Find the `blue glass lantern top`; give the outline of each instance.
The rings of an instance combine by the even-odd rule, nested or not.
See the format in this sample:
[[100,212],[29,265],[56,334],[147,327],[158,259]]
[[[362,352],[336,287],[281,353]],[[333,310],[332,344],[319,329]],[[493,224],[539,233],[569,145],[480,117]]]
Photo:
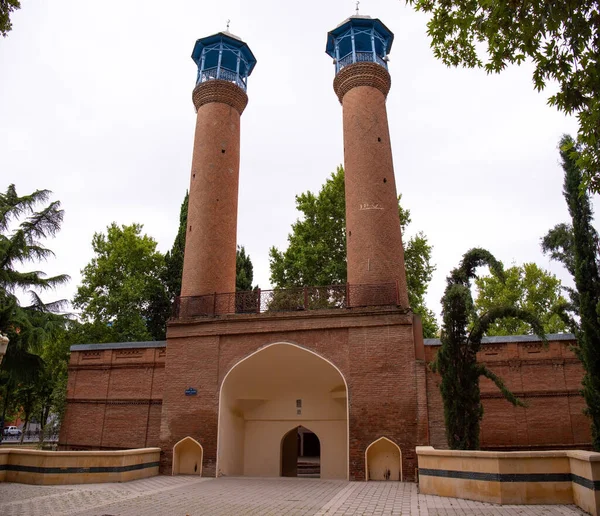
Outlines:
[[256,63],[256,59],[247,44],[239,38],[228,32],[221,32],[196,41],[191,57],[198,66],[197,84],[211,80],[218,79],[234,83],[245,91],[247,87],[247,78],[252,72]]
[[379,19],[373,19],[368,16],[357,15],[349,18],[328,33],[326,53],[333,58],[336,68],[336,74],[344,67],[357,62],[373,62],[387,68],[387,54],[391,51],[394,35]]

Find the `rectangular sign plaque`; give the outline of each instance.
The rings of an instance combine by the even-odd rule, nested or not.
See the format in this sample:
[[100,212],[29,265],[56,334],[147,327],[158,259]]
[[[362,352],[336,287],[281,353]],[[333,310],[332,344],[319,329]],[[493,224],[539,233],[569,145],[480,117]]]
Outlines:
[[188,396],[193,396],[197,395],[197,390],[194,388],[190,387],[185,390],[185,395]]

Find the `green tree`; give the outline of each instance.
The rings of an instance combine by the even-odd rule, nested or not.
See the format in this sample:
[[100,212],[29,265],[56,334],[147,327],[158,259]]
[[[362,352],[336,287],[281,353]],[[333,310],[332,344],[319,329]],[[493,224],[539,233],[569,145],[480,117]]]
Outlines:
[[591,417],[592,435],[592,443],[595,450],[600,451],[600,282],[598,262],[598,236],[592,225],[592,212],[589,196],[580,189],[584,180],[577,155],[565,149],[580,150],[571,137],[565,135],[560,142],[562,165],[565,173],[564,186],[564,194],[572,221],[571,225],[559,225],[552,229],[542,242],[542,248],[551,254],[552,258],[562,261],[574,278],[576,289],[573,303],[578,311],[580,322],[575,331],[578,343],[576,350],[585,370],[582,393],[587,405],[586,413]]
[[189,199],[189,194],[187,191],[180,209],[179,228],[172,247],[165,255],[165,264],[166,264],[164,280],[171,303],[174,301],[175,297],[179,296],[181,292],[181,286],[187,227],[187,218]]
[[75,307],[82,310],[82,319],[93,324],[110,328],[110,334],[118,341],[125,342],[151,340],[161,340],[165,338],[166,314],[156,307],[168,306],[168,298],[162,279],[164,275],[164,257],[156,248],[157,244],[155,240],[147,235],[142,235],[142,225],[136,224],[119,226],[113,222],[107,229],[107,233],[95,233],[92,240],[92,245],[95,255],[91,261],[82,271],[82,283],[77,289],[73,302]]
[[[287,288],[309,286],[321,286],[347,283],[344,171],[343,167],[339,166],[325,182],[318,194],[308,191],[296,197],[296,209],[302,213],[303,217],[292,225],[292,231],[288,236],[289,247],[283,252],[274,247],[270,249],[271,282],[277,288]],[[431,252],[432,248],[422,231],[404,242],[405,262],[409,297],[409,301],[414,312],[422,316],[425,337],[435,337],[438,329],[434,314],[426,307],[424,298],[435,267],[431,262]],[[399,214],[403,234],[411,221],[410,211],[403,209],[399,203]]]
[[5,38],[7,34],[12,28],[12,24],[10,18],[11,13],[16,10],[20,8],[20,0],[0,0],[0,34]]
[[441,374],[440,390],[443,401],[446,435],[450,449],[479,449],[480,422],[483,416],[479,384],[479,380],[482,375],[494,382],[506,399],[514,405],[522,405],[521,401],[513,395],[500,378],[483,364],[477,362],[477,353],[480,349],[482,338],[494,323],[504,318],[516,318],[527,322],[533,329],[536,334],[545,339],[542,325],[532,312],[512,306],[493,306],[479,316],[476,312],[471,292],[471,281],[476,277],[475,272],[478,267],[485,265],[500,279],[504,278],[503,265],[484,249],[474,248],[465,254],[459,266],[450,273],[442,302],[442,313],[441,346],[432,365],[432,370]]
[[[521,266],[514,266],[504,270],[504,281],[497,276],[493,275],[476,278],[475,282],[478,292],[474,307],[479,315],[485,313],[495,306],[513,306],[534,313],[543,326],[545,333],[560,333],[568,330],[567,325],[558,313],[568,302],[561,294],[561,283],[558,278],[540,268],[534,263],[526,263]],[[485,335],[522,335],[530,332],[530,325],[521,320],[513,318],[504,318],[490,326]]]
[[[42,261],[54,255],[52,251],[43,245],[43,240],[52,237],[59,231],[64,214],[59,201],[50,202],[37,211],[38,206],[48,203],[51,192],[47,190],[37,190],[29,195],[19,196],[14,185],[10,185],[5,193],[0,193],[0,332],[9,337],[9,346],[1,366],[2,374],[0,380],[3,393],[3,404],[0,423],[4,420],[16,386],[33,382],[39,375],[44,363],[39,355],[43,345],[60,331],[67,322],[67,317],[60,312],[65,306],[64,300],[45,304],[35,291],[48,291],[69,281],[67,274],[48,277],[40,270],[20,270],[25,264]],[[29,292],[30,304],[21,304],[18,293]]]
[[246,253],[244,246],[237,246],[236,263],[236,291],[247,291],[252,290],[253,272],[253,265],[249,257]]
[[[600,192],[600,79],[598,69],[600,58],[600,12],[598,0],[559,1],[469,0],[407,0],[416,10],[432,14],[428,26],[428,32],[435,57],[450,66],[483,67],[489,73],[499,73],[510,64],[519,64],[529,59],[534,63],[533,84],[538,91],[543,90],[547,84],[556,84],[559,90],[549,97],[548,103],[567,114],[575,113],[579,121],[577,161],[593,191]],[[486,48],[487,58],[481,55],[482,48]],[[571,141],[564,150],[573,150]]]

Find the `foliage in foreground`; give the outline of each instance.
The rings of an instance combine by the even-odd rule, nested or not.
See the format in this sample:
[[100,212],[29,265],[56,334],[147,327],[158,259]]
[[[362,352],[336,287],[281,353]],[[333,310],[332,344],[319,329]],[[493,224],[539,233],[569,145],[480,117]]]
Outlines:
[[20,8],[20,0],[0,0],[0,35],[6,37],[9,31],[12,30],[12,24],[10,18],[11,13],[16,10]]
[[531,312],[512,306],[493,306],[479,316],[476,312],[471,292],[471,281],[476,278],[475,272],[478,267],[488,265],[492,273],[500,279],[504,278],[504,272],[501,264],[485,249],[473,248],[465,254],[459,266],[451,272],[447,279],[447,285],[442,301],[442,314],[441,345],[431,369],[441,375],[440,388],[443,402],[446,433],[448,444],[451,449],[463,449],[474,450],[479,448],[480,422],[483,416],[483,408],[480,395],[479,380],[482,375],[494,382],[508,401],[514,405],[524,405],[505,385],[501,379],[483,364],[477,362],[476,354],[480,350],[482,338],[495,322],[507,317],[525,321],[531,326],[535,333],[545,340],[543,328],[539,320]]
[[[563,150],[576,150],[577,162],[584,175],[584,180],[594,192],[600,192],[600,75],[598,68],[600,61],[600,7],[597,0],[560,1],[465,0],[407,0],[416,10],[432,14],[428,26],[428,32],[435,57],[450,66],[484,67],[488,73],[499,73],[510,64],[520,64],[529,59],[534,63],[533,84],[539,92],[549,84],[558,84],[558,91],[549,97],[548,103],[566,114],[576,114],[579,122],[577,150],[570,143]],[[485,44],[487,59],[482,58],[479,52]]]
[[[310,286],[324,286],[347,283],[344,171],[340,165],[317,194],[308,191],[296,197],[296,208],[304,216],[292,225],[292,231],[288,236],[289,247],[283,252],[273,247],[270,250],[271,281],[276,288],[288,288]],[[431,262],[431,254],[432,248],[422,231],[408,239],[404,239],[405,263],[410,306],[414,312],[422,316],[424,337],[436,337],[438,329],[434,313],[425,306],[425,295],[435,267]],[[403,209],[399,202],[398,208],[403,235],[411,221],[410,211]]]
[[[0,194],[0,332],[8,336],[9,345],[0,369],[0,384],[2,403],[0,421],[4,421],[11,408],[16,408],[20,404],[32,412],[37,395],[43,390],[49,399],[54,391],[52,381],[53,367],[44,353],[62,331],[68,320],[61,312],[65,302],[44,303],[37,292],[50,290],[70,280],[66,274],[48,277],[40,270],[22,270],[23,266],[32,262],[37,263],[53,256],[53,252],[42,244],[44,239],[52,237],[59,231],[63,218],[59,201],[48,202],[51,194],[48,190],[38,190],[28,195],[19,196],[14,185],[10,185],[4,193]],[[29,305],[21,305],[19,295],[26,292],[31,299]]]
[[591,417],[592,435],[592,443],[595,450],[600,451],[600,285],[600,279],[598,263],[598,235],[592,225],[592,210],[588,194],[581,191],[583,176],[577,157],[565,149],[571,147],[578,149],[571,137],[565,135],[560,142],[562,163],[565,174],[563,191],[572,221],[571,225],[561,224],[552,229],[542,241],[542,248],[551,254],[552,258],[561,261],[574,278],[576,287],[572,294],[572,304],[579,314],[580,322],[575,328],[578,344],[576,350],[585,370],[582,393],[587,405],[586,413]]

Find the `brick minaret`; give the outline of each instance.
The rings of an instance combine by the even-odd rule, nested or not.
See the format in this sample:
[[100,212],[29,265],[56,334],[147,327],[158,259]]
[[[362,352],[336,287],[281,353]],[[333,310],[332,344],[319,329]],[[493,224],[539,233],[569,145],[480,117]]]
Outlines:
[[197,84],[192,95],[197,114],[189,195],[189,202],[181,297],[200,296],[208,294],[234,292],[236,276],[236,246],[240,136],[240,117],[248,102],[246,91],[247,78],[251,73],[256,61],[248,46],[242,41],[228,32],[224,32],[197,40],[191,57],[198,65]]
[[[386,108],[386,97],[392,84],[387,68],[387,55],[392,47],[393,33],[379,20],[364,16],[352,16],[329,33],[326,52],[334,59],[336,70],[334,89],[343,108],[344,158],[345,178],[348,283],[352,286],[397,283],[398,305],[408,308],[406,278],[391,147]],[[373,296],[373,289],[352,289],[351,304],[356,306],[369,304],[369,296]]]

